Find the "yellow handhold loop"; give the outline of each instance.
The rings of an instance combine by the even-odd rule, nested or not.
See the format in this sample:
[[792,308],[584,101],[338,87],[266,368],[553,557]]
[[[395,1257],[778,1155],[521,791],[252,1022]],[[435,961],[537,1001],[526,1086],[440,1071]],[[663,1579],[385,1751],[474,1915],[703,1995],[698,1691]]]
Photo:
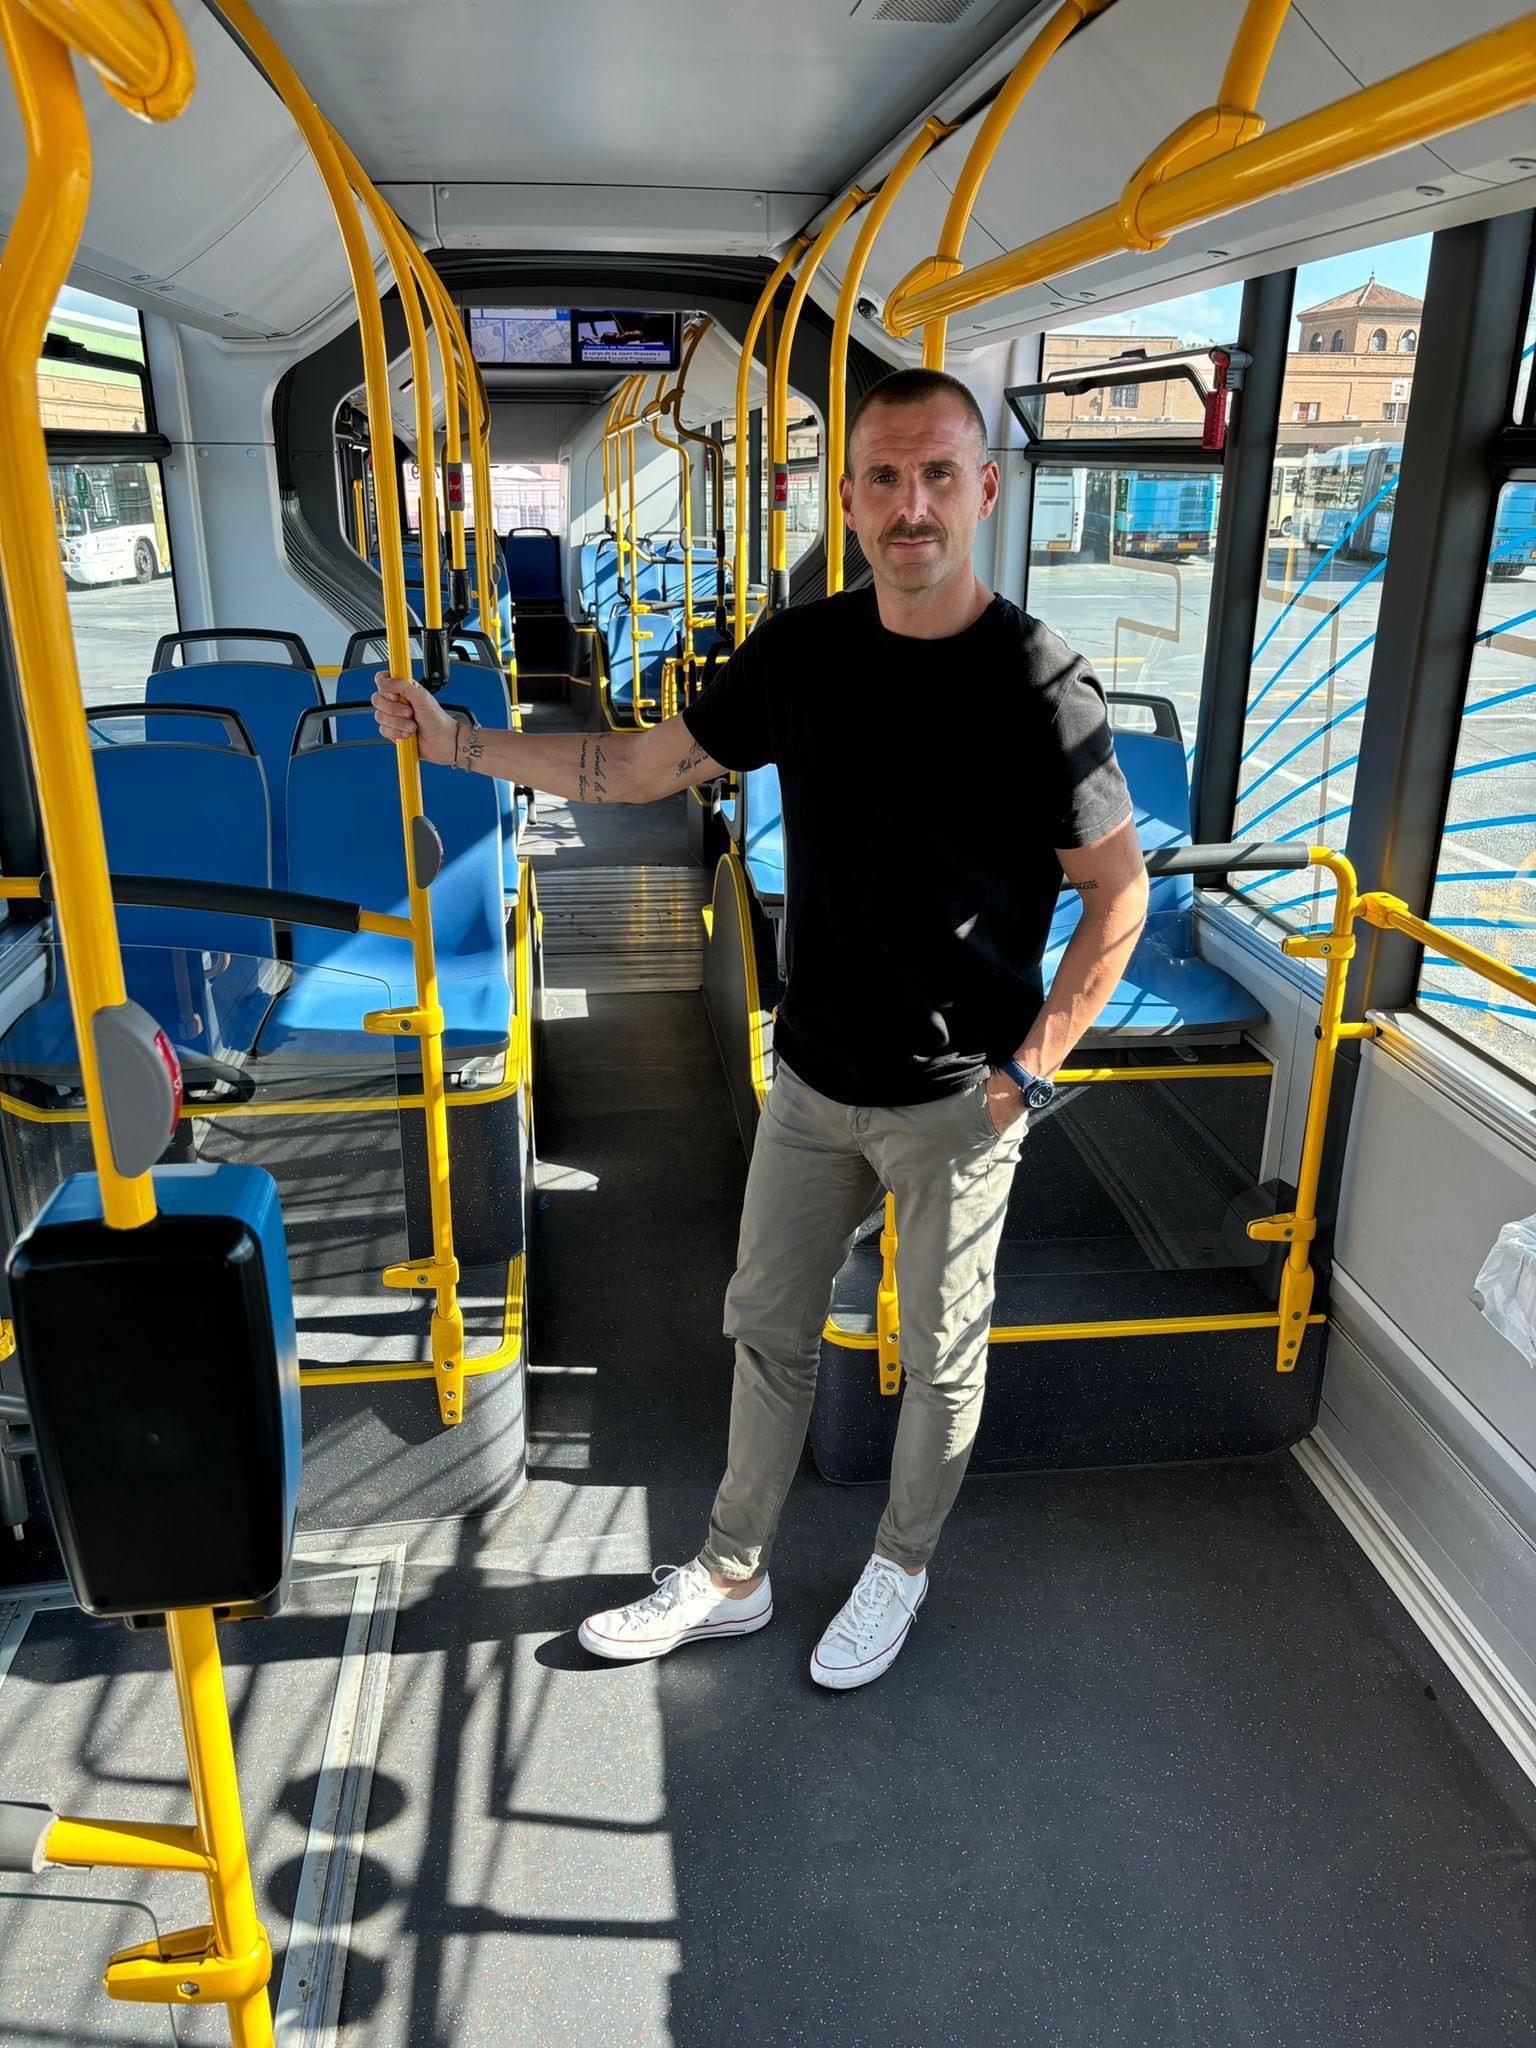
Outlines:
[[229,2006],[260,1991],[270,1977],[271,1953],[266,1931],[258,1924],[256,1944],[246,1953],[225,1958],[218,1953],[214,1927],[206,1925],[159,1936],[156,1940],[118,1952],[107,1964],[103,1981],[108,1996],[116,2001],[190,2006],[223,2004]]

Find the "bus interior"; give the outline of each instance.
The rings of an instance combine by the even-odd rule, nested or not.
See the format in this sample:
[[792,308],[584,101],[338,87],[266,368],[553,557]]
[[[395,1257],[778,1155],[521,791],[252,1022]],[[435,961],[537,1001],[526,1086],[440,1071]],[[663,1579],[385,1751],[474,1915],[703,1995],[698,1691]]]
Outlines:
[[[1486,2048],[1536,2037],[1536,23],[1515,0],[881,0],[496,8],[465,0],[0,0],[0,1166],[0,2041],[13,2048],[129,2043],[916,2048]],[[899,1214],[883,1199],[853,1240],[824,1322],[815,1410],[774,1558],[779,1625],[748,1643],[606,1666],[578,1646],[576,1624],[695,1552],[724,1452],[732,1367],[720,1313],[786,973],[784,809],[771,763],[641,808],[458,774],[378,738],[370,702],[380,670],[421,678],[467,728],[590,734],[601,753],[687,709],[763,617],[871,583],[837,499],[851,409],[888,371],[922,363],[959,376],[982,407],[1000,496],[976,537],[976,574],[1083,654],[1103,686],[1153,891],[1137,953],[1025,1143],[999,1260],[981,1435],[910,1646],[878,1686],[829,1700],[805,1660],[865,1555],[902,1403]],[[901,853],[879,869],[849,831],[873,916],[899,931],[904,877],[970,797],[939,770],[872,792],[851,760],[850,816],[898,817]],[[1050,928],[1048,980],[1079,914],[1068,891]]]

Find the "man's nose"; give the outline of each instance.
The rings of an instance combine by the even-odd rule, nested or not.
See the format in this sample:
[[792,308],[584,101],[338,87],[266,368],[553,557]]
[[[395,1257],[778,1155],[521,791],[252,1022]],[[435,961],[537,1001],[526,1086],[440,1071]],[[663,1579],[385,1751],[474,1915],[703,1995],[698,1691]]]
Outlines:
[[925,481],[920,477],[911,477],[903,480],[899,495],[901,516],[909,525],[918,525],[927,520],[929,510],[927,501]]

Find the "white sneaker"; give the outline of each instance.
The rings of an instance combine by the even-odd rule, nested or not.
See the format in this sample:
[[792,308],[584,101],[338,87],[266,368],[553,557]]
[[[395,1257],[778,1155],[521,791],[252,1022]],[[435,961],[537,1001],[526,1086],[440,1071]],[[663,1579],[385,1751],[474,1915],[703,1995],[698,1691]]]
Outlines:
[[696,1559],[679,1568],[658,1565],[652,1574],[657,1590],[630,1605],[588,1616],[578,1628],[578,1642],[590,1653],[615,1661],[637,1661],[663,1656],[685,1641],[744,1635],[766,1626],[773,1616],[771,1585],[767,1576],[751,1594],[737,1599],[717,1592],[702,1565]]
[[897,1657],[927,1590],[927,1572],[911,1577],[900,1567],[876,1555],[870,1559],[846,1604],[830,1624],[814,1651],[810,1668],[813,1680],[828,1689],[851,1689],[867,1684],[882,1675]]

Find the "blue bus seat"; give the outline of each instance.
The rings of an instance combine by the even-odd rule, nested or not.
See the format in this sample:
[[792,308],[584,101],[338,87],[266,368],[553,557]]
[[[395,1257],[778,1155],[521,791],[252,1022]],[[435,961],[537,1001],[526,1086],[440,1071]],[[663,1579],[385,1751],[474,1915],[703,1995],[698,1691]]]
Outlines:
[[[277,664],[215,661],[159,670],[147,679],[146,700],[151,703],[200,704],[237,712],[250,733],[266,779],[270,809],[271,887],[287,888],[287,832],[285,794],[287,766],[299,718],[324,699],[315,673]],[[169,720],[155,726],[155,743],[199,743],[207,737],[199,723]]]
[[[270,887],[268,796],[261,764],[250,754],[221,746],[158,740],[95,748],[92,757],[109,867],[117,873]],[[218,1058],[249,1050],[270,1001],[263,970],[276,951],[272,926],[267,920],[183,909],[120,907],[116,913],[128,997],[151,1013],[179,1050]],[[4,1063],[12,1069],[79,1065],[67,993],[60,976],[50,994],[25,1014],[5,1037]]]
[[747,875],[760,902],[771,915],[782,914],[785,885],[785,863],[781,789],[776,765],[771,764],[745,771],[738,779],[743,791],[742,856]]
[[579,544],[577,556],[577,594],[582,618],[594,621],[618,593],[618,557],[616,540],[608,534]]
[[[493,730],[510,730],[511,717],[510,700],[503,672],[478,664],[450,661],[447,680],[441,693],[443,700],[466,709],[478,725]],[[501,818],[504,895],[510,903],[516,900],[520,884],[518,850],[518,837],[523,814],[511,784],[498,779],[493,782]],[[373,695],[379,666],[363,664],[341,672],[336,679],[335,701],[339,704],[368,703]],[[412,664],[413,677],[420,679],[423,664],[417,659]]]
[[500,541],[510,590],[514,603],[563,608],[564,599],[558,535],[545,528],[516,528]]
[[[648,612],[640,615],[639,632],[652,636],[639,643],[638,684],[643,714],[654,719],[660,712],[663,662],[676,651],[679,640],[678,620],[663,612]],[[634,712],[637,676],[631,617],[627,603],[618,599],[610,608],[604,631],[609,699],[614,708]]]
[[[1114,994],[1087,1036],[1094,1042],[1162,1035],[1230,1040],[1264,1019],[1264,1008],[1228,974],[1200,957],[1194,935],[1194,885],[1190,876],[1160,876],[1150,883],[1147,924]],[[1138,838],[1144,852],[1190,843],[1188,777],[1182,744],[1168,737],[1121,730],[1115,734],[1116,753],[1131,796]],[[1069,890],[1058,900],[1042,966],[1047,989],[1080,916],[1080,898]]]
[[[430,892],[440,996],[445,1018],[444,1049],[451,1060],[496,1055],[508,1045],[510,1004],[502,887],[501,816],[492,781],[425,764],[421,770],[424,809],[443,840],[443,867]],[[404,916],[408,905],[394,748],[380,739],[325,744],[295,755],[289,770],[290,870],[294,889],[354,901],[376,912]],[[362,981],[299,976],[276,1004],[261,1034],[261,1052],[351,1055],[399,1055],[401,1044],[362,1032],[362,1015],[372,1008],[414,1006],[415,990],[411,945],[406,939],[368,933],[346,934],[295,927],[294,964],[329,968]]]

